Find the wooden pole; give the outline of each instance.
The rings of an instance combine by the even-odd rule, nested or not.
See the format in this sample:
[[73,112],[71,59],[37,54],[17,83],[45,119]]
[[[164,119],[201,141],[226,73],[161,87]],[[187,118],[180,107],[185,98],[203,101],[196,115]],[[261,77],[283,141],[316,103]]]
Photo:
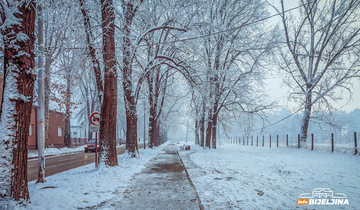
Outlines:
[[332,132],[331,135],[331,140],[332,148],[332,152],[334,152],[334,137]]
[[298,134],[298,149],[300,149],[300,134]]
[[271,149],[271,134],[270,136],[270,140],[269,143],[270,141],[270,146],[269,146]]
[[358,154],[357,153],[357,136],[355,131],[354,134],[354,141],[355,147],[355,151],[354,155]]
[[286,136],[286,147],[288,147],[288,133]]
[[314,141],[314,134],[311,134],[312,141],[311,150],[312,151],[313,151]]

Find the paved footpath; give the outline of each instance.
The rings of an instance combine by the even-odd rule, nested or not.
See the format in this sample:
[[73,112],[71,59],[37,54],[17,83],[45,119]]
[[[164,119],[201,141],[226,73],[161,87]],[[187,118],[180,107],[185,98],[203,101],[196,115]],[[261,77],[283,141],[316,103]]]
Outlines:
[[148,163],[146,168],[142,172],[135,175],[131,185],[123,194],[107,202],[100,204],[92,209],[124,209],[129,210],[134,209],[138,210],[153,209],[165,210],[172,209],[182,209],[190,210],[203,208],[198,197],[198,195],[191,182],[188,178],[184,167],[179,157],[175,143],[170,142],[157,156]]

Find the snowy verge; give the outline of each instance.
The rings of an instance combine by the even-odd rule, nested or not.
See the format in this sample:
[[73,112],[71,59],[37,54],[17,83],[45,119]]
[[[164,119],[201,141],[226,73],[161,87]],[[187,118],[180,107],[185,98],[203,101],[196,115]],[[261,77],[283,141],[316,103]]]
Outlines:
[[[44,152],[45,156],[55,155],[59,155],[69,153],[74,153],[82,151],[84,151],[84,146],[78,146],[80,147],[70,148],[66,147],[60,148],[48,148],[44,149]],[[36,150],[29,150],[28,153],[28,158],[31,158],[38,157],[38,151]]]
[[[65,147],[61,148],[46,148],[44,151],[45,156],[54,156],[66,154],[71,153],[84,152],[84,145],[83,145],[81,146],[80,146],[72,148]],[[28,154],[28,158],[37,158],[38,156],[38,151],[36,150],[29,150]],[[117,148],[120,147],[122,146],[117,146]],[[123,147],[126,145],[122,145]]]
[[18,207],[17,209],[41,210],[56,209],[73,209],[91,207],[95,206],[103,202],[111,199],[117,196],[122,196],[127,186],[131,183],[133,175],[140,172],[152,158],[154,158],[167,145],[165,144],[153,149],[139,149],[140,158],[123,158],[124,154],[118,156],[118,162],[119,166],[111,167],[102,166],[95,168],[94,164],[90,164],[50,176],[46,178],[47,182],[45,183],[35,184],[36,181],[32,181],[28,183],[31,203],[24,207]]
[[[314,209],[358,209],[360,202],[359,198],[360,194],[360,159],[358,155],[352,155],[334,152],[334,153],[286,148],[266,148],[227,144],[220,146],[217,150],[211,149],[205,149],[195,145],[191,145],[191,151],[179,151],[180,155],[190,175],[190,177],[196,188],[202,203],[206,209],[225,209],[229,208],[254,209]],[[319,205],[313,206],[308,205],[306,206],[297,205],[297,200],[302,193],[311,193],[316,188],[329,188],[335,193],[344,193],[349,201],[349,205],[331,205],[323,206]]]

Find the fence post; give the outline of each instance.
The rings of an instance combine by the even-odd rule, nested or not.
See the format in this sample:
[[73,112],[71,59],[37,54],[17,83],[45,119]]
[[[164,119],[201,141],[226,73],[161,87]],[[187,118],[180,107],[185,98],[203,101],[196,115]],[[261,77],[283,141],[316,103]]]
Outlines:
[[253,137],[252,135],[251,142],[251,146],[253,146]]
[[258,146],[258,135],[257,138],[257,142],[256,146]]
[[313,151],[314,141],[314,134],[311,134],[312,143],[310,144],[312,144],[311,147],[311,151]]
[[278,134],[277,136],[277,148],[278,146]]
[[247,135],[247,145],[249,145],[249,141],[248,143],[249,139]]
[[298,134],[298,149],[300,149],[300,134]]
[[264,148],[264,136],[263,134],[263,140],[262,145]]
[[332,152],[334,152],[334,137],[332,132],[331,135],[331,140],[332,148]]
[[355,151],[354,155],[358,154],[357,153],[357,136],[355,131],[354,134],[354,139],[355,147]]
[[271,147],[271,134],[270,136],[270,149]]
[[286,136],[286,147],[288,147],[288,133]]

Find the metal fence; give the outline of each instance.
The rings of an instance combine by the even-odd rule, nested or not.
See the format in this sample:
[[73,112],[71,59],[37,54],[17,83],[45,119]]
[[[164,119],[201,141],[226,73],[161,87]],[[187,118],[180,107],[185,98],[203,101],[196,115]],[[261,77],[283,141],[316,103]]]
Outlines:
[[[307,138],[305,149],[316,150],[318,151],[341,152],[349,154],[360,154],[360,132],[355,132],[353,133],[342,134],[338,133],[318,134],[310,134]],[[237,144],[245,146],[252,146],[267,147],[272,148],[281,147],[300,148],[300,134],[284,134],[282,135],[262,135],[240,136],[220,140],[220,145],[225,144]]]

